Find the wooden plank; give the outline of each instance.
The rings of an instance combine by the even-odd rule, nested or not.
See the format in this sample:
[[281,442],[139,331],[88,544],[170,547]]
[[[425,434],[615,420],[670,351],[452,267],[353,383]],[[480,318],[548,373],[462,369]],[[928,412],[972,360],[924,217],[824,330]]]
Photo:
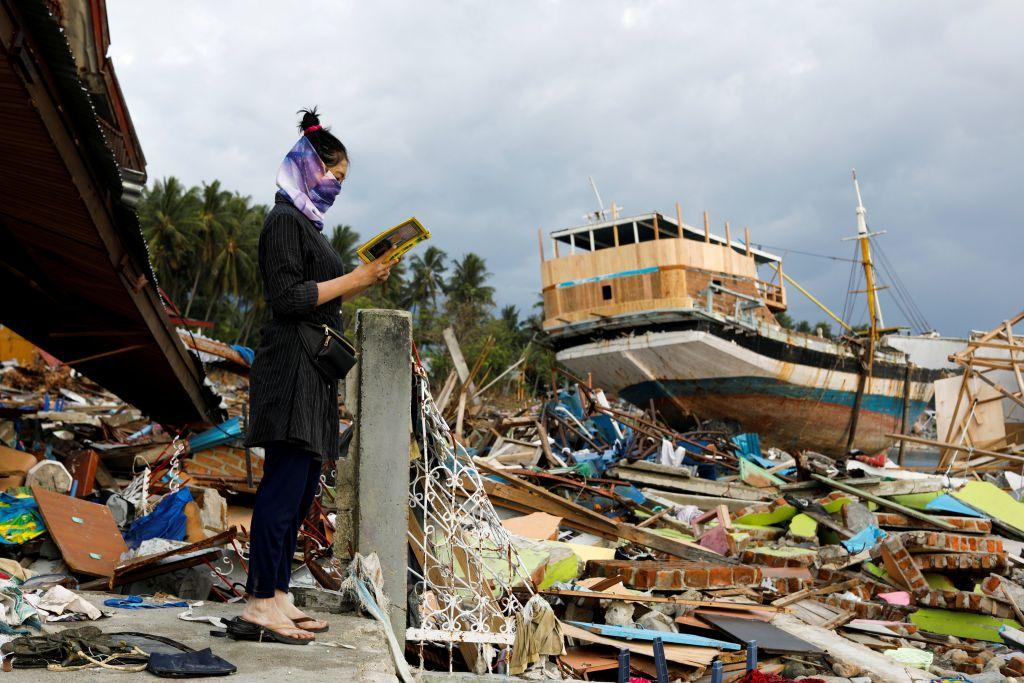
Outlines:
[[885,435],[890,438],[909,441],[915,443],[962,452],[1015,462],[1024,463],[1024,456],[1016,455],[966,446],[960,446],[955,444],[906,435],[894,434]]
[[560,467],[566,467],[567,463],[553,452],[550,446],[548,433],[542,422],[538,421],[534,421],[539,437],[541,448],[550,465],[556,465]]
[[858,490],[878,496],[889,496],[922,493],[928,493],[943,490],[945,482],[940,478],[932,479],[917,479],[874,481],[867,483],[860,483],[855,479],[845,479],[841,482],[855,486]]
[[639,461],[629,466],[622,466],[611,468],[608,474],[633,483],[659,488],[755,502],[770,501],[775,497],[771,492],[738,483],[727,483],[697,478],[692,478],[668,473],[663,470],[650,467],[666,468],[670,467]]
[[[602,515],[503,471],[478,461],[477,466],[482,470],[507,480],[510,487],[531,498],[536,510],[541,510],[562,517],[565,525],[582,530],[600,530],[591,532],[610,539],[621,538],[677,557],[699,561],[714,561],[727,564],[737,564],[736,560],[722,556],[694,543],[665,537],[646,529],[641,529],[632,524],[617,523]],[[485,479],[485,488],[494,488],[491,484],[502,484]]]
[[[688,600],[671,596],[650,595],[644,594],[617,593],[609,591],[601,591],[558,589],[551,588],[546,590],[537,591],[542,594],[574,598],[590,598],[606,600],[621,600],[626,602],[675,604],[699,607],[705,607],[735,611],[748,612],[746,611],[775,613],[785,611],[777,606],[710,600]],[[608,577],[617,581],[615,577]]]
[[436,402],[438,411],[443,414],[453,394],[458,378],[457,371],[451,370],[444,384]]
[[121,557],[128,549],[108,507],[52,492],[38,486],[33,486],[32,491],[48,530],[61,552],[65,563],[74,571],[95,576],[112,577]]
[[[564,622],[561,625],[563,634],[576,640],[609,646],[616,649],[627,648],[632,652],[654,657],[653,645],[641,642],[615,639],[602,636]],[[664,644],[664,652],[666,659],[680,665],[695,667],[702,672],[703,668],[710,664],[718,653],[716,649],[670,644]]]
[[448,348],[460,380],[464,385],[464,390],[468,390],[470,394],[474,395],[473,400],[474,405],[478,400],[475,396],[476,392],[476,388],[471,379],[470,375],[470,371],[463,355],[453,328],[450,326],[443,329],[443,338]]

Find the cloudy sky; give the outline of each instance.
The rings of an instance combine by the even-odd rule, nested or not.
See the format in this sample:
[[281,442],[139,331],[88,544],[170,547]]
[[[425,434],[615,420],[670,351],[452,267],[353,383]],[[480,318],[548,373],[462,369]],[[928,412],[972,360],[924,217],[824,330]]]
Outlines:
[[[850,264],[795,252],[850,257],[855,220],[850,168],[857,167],[871,229],[887,231],[881,245],[930,325],[949,335],[990,328],[1022,307],[1024,127],[1024,6],[1019,2],[599,2],[216,2],[108,0],[113,58],[147,157],[151,179],[173,174],[192,184],[215,179],[262,202],[271,201],[277,164],[297,137],[295,110],[315,103],[352,153],[353,167],[328,223],[349,223],[366,237],[415,213],[433,232],[436,244],[455,257],[471,250],[482,254],[494,276],[498,303],[531,308],[539,288],[537,233],[577,224],[597,205],[586,178],[592,174],[606,203],[614,200],[628,215],[658,209],[672,216],[679,200],[687,222],[698,226],[706,209],[715,228],[750,226],[752,240],[785,257],[786,271],[838,310],[844,304]],[[791,289],[792,314],[817,320],[825,316]],[[891,298],[883,293],[888,323],[904,323]]]

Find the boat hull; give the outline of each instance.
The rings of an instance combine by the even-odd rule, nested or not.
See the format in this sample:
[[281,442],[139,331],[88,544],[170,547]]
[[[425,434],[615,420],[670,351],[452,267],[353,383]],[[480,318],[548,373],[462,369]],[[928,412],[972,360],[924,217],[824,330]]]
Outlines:
[[[855,356],[839,344],[781,332],[774,340],[730,332],[728,327],[705,326],[701,329],[651,332],[595,341],[564,348],[557,353],[558,360],[579,376],[589,374],[595,384],[642,408],[654,405],[669,422],[682,427],[692,414],[703,419],[723,419],[739,423],[744,430],[759,432],[763,444],[790,450],[812,450],[835,455],[845,452],[859,381]],[[886,435],[899,430],[902,422],[905,366],[889,361],[879,361],[863,393],[853,446],[866,452],[878,452],[893,443]],[[918,370],[911,378],[908,406],[908,424],[912,424],[931,398],[931,380]]]

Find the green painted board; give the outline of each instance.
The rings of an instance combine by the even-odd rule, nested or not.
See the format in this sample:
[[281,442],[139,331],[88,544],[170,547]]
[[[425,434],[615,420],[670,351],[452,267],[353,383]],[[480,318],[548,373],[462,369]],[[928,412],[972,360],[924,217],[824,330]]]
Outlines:
[[789,546],[776,547],[761,546],[750,549],[758,553],[775,557],[786,558],[790,558],[803,557],[809,555],[816,555],[816,551],[805,548]]
[[945,492],[940,491],[934,492],[888,496],[887,498],[906,507],[916,510],[925,511],[928,503]]
[[692,535],[686,534],[676,529],[672,528],[661,527],[659,528],[655,528],[647,529],[653,533],[667,538],[692,542],[696,540]]
[[830,514],[834,514],[840,511],[842,507],[849,503],[851,499],[848,497],[841,497],[831,501],[822,507]]
[[790,520],[789,529],[790,535],[805,538],[811,538],[816,536],[818,524],[815,520],[803,513],[799,513]]
[[797,508],[789,505],[780,505],[766,512],[761,512],[751,513],[740,517],[732,521],[737,523],[761,526],[773,526],[789,520],[795,516],[798,512]]
[[1017,628],[1021,627],[1014,619],[1001,619],[987,615],[931,608],[920,608],[910,616],[910,621],[923,630],[933,633],[944,635],[951,635],[961,638],[969,638],[1002,644],[1002,639],[998,631],[1003,624]]
[[869,561],[867,561],[861,566],[866,570],[873,575],[880,578],[885,576],[886,574],[885,570],[881,567]]
[[1012,498],[1009,494],[990,482],[976,481],[970,481],[960,489],[952,493],[953,497],[993,518],[1024,532],[1024,505]]
[[923,575],[929,587],[936,590],[948,590],[952,591],[957,589],[951,580],[947,576],[933,573],[924,573]]

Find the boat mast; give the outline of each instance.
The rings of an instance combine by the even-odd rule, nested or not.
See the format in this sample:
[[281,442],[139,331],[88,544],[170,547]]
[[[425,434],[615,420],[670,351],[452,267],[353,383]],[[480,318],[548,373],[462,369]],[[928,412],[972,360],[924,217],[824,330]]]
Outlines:
[[857,198],[857,238],[860,243],[863,269],[865,273],[866,292],[868,299],[868,308],[870,320],[869,334],[872,341],[876,340],[879,335],[879,331],[884,327],[884,321],[874,279],[874,268],[871,258],[870,243],[866,220],[866,210],[863,205],[855,168],[852,169],[852,177]]

